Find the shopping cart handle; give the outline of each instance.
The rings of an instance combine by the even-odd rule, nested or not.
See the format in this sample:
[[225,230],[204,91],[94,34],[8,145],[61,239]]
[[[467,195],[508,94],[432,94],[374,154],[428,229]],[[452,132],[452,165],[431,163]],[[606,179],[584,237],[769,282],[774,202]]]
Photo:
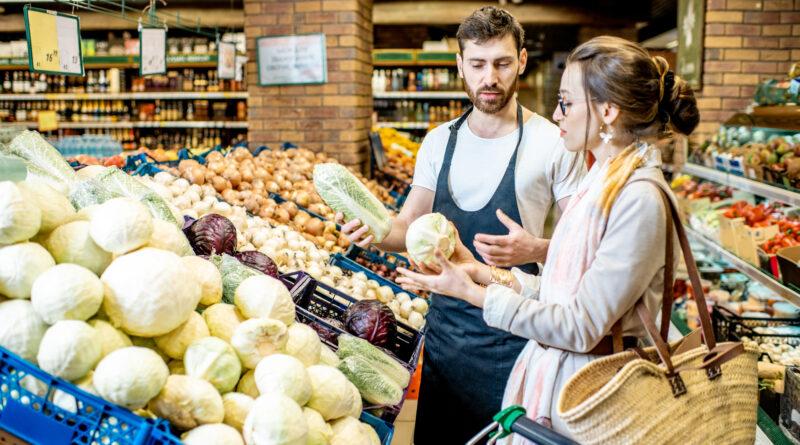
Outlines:
[[511,424],[511,431],[519,435],[540,445],[579,445],[577,442],[544,426],[525,416],[521,416]]

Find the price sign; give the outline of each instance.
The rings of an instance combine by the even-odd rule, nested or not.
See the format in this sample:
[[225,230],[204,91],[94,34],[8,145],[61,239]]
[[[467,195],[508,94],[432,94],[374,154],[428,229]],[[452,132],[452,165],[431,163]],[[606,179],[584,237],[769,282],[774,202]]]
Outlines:
[[140,31],[140,75],[143,76],[159,74],[165,74],[167,70],[166,59],[166,29],[154,27],[143,27]]
[[239,82],[243,81],[245,73],[247,61],[249,57],[238,55],[236,57],[236,67],[235,80]]
[[327,82],[326,47],[325,34],[308,34],[270,37],[261,37],[257,39],[257,46],[259,86],[298,84],[319,84]]
[[44,111],[40,111],[38,114],[38,131],[43,132],[50,131],[58,129],[58,121],[56,112],[52,110],[48,110]]
[[218,42],[218,79],[235,79],[236,69],[236,48],[235,43],[227,42]]
[[75,16],[32,7],[25,5],[24,10],[24,17],[29,58],[29,67],[31,71],[52,74],[83,75],[84,71],[81,49],[80,28],[79,18]]

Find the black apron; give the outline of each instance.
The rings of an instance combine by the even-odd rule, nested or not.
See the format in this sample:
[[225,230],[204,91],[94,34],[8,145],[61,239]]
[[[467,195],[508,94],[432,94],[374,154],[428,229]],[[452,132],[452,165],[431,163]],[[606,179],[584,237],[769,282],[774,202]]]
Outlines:
[[[414,440],[415,445],[442,444],[463,444],[492,421],[492,417],[500,411],[504,391],[510,371],[527,340],[488,326],[483,319],[482,309],[461,300],[435,294],[431,298],[431,306],[426,318],[427,330],[425,340],[423,367]],[[480,210],[472,212],[461,210],[452,198],[449,185],[451,161],[456,147],[458,130],[473,109],[469,109],[450,128],[450,134],[442,166],[438,176],[433,211],[441,213],[454,223],[465,246],[480,260],[473,244],[475,234],[506,235],[509,231],[498,219],[495,212],[499,208],[514,221],[521,224],[515,189],[515,166],[523,132],[522,107],[518,103],[517,118],[519,133],[517,143],[500,184],[489,202]],[[520,267],[527,272],[537,274],[538,267],[535,263]]]

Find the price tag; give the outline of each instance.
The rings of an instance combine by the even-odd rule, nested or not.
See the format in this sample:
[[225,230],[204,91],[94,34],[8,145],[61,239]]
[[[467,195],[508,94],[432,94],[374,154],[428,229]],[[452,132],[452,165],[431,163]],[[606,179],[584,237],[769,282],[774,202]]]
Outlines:
[[143,76],[159,74],[163,74],[167,72],[166,55],[166,29],[162,28],[148,27],[143,27],[140,31],[140,75]]
[[247,62],[249,57],[238,55],[236,57],[236,67],[235,78],[234,80],[239,82],[243,81],[245,71]]
[[234,79],[236,72],[236,47],[234,43],[228,42],[218,42],[218,79]]
[[44,111],[40,111],[38,114],[38,130],[41,132],[52,131],[58,129],[58,121],[56,112],[52,110],[48,110]]
[[83,75],[84,71],[81,49],[80,28],[79,17],[31,7],[26,5],[24,9],[24,16],[29,57],[29,67],[31,71],[52,74]]

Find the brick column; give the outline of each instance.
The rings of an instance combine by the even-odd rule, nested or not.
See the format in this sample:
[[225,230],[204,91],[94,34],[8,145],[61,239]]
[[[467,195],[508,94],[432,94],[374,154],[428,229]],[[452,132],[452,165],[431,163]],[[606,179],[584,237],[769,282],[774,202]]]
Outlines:
[[800,0],[706,0],[703,85],[698,101],[701,113],[701,123],[695,134],[698,139],[703,139],[709,134],[717,131],[719,125],[735,113],[743,110],[752,102],[757,85],[764,80],[786,77],[792,62],[800,61]]
[[[373,41],[372,12],[372,0],[244,0],[246,34],[249,60],[247,66],[249,139],[253,147],[264,144],[274,147],[285,141],[333,156],[346,165],[365,166],[368,159],[368,136],[372,109],[371,82],[372,68],[371,53]],[[256,38],[264,36],[323,32],[326,36],[328,83],[321,85],[266,87],[259,87],[256,60]]]

